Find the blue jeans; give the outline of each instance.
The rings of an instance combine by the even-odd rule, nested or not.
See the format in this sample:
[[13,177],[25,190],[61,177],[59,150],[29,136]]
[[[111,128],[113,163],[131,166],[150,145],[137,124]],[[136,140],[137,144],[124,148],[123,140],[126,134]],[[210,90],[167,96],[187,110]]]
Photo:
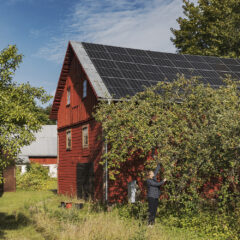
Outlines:
[[149,225],[153,225],[155,223],[155,219],[158,205],[158,198],[156,198],[148,197],[148,204],[149,210],[148,208],[149,213],[149,217],[148,222]]

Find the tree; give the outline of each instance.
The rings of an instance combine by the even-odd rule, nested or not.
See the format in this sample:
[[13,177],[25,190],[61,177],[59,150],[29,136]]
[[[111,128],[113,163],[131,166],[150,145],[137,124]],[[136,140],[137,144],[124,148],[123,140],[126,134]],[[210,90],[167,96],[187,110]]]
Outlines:
[[194,200],[198,201],[205,185],[221,181],[221,187],[211,197],[223,195],[235,199],[239,194],[240,140],[240,100],[236,82],[226,80],[226,85],[216,89],[199,83],[195,78],[189,80],[180,75],[176,81],[170,83],[160,82],[157,87],[149,88],[129,99],[109,104],[102,102],[98,107],[95,114],[96,119],[101,122],[104,134],[104,138],[110,146],[107,153],[103,156],[103,163],[108,162],[110,176],[113,180],[121,170],[122,166],[133,156],[137,156],[136,161],[144,160],[145,169],[151,168],[159,161],[164,169],[164,175],[169,181],[166,188],[170,200],[179,203],[187,199],[192,204]]
[[207,55],[237,58],[240,56],[240,0],[198,0],[196,4],[189,0],[183,0],[183,12],[186,18],[179,17],[177,20],[180,30],[171,28],[171,30],[175,37],[170,39],[176,47],[179,53],[198,55]]
[[42,124],[41,119],[42,115],[39,111],[37,101],[43,104],[47,103],[50,99],[50,97],[43,88],[32,87],[29,83],[23,84],[18,84],[12,80],[15,72],[22,60],[22,55],[18,53],[16,46],[10,46],[4,49],[0,53],[0,169],[3,169],[14,161],[21,147],[30,144],[34,139],[33,133],[39,130]]
[[52,120],[49,118],[52,106],[51,104],[45,107],[43,107],[39,106],[38,109],[39,116],[41,119],[42,124],[47,125],[56,125],[56,120]]

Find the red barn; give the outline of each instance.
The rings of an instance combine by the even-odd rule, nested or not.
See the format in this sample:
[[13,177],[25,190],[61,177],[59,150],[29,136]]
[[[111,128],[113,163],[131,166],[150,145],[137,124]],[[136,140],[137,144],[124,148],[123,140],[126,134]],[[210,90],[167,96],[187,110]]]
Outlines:
[[127,199],[127,194],[131,181],[138,180],[136,174],[137,170],[142,167],[142,164],[129,160],[124,169],[115,182],[109,182],[107,176],[107,172],[104,167],[99,164],[104,147],[101,137],[102,132],[100,124],[96,122],[92,115],[95,106],[101,101],[115,101],[127,95],[133,96],[137,92],[144,90],[144,86],[148,87],[154,85],[159,81],[172,81],[176,78],[176,74],[183,74],[188,77],[195,76],[203,77],[199,80],[212,85],[222,85],[221,77],[223,77],[227,74],[240,78],[240,61],[233,59],[223,59],[215,57],[184,55],[118,47],[109,46],[97,44],[83,43],[70,41],[68,45],[59,80],[55,96],[51,113],[51,118],[57,120],[58,128],[58,190],[59,194],[75,195],[81,198],[90,195],[96,199],[117,200],[121,201]]

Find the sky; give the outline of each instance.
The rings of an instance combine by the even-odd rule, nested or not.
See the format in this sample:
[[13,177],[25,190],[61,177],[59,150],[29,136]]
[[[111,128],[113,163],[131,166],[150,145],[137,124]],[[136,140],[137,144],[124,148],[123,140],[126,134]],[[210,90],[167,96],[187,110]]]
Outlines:
[[50,94],[54,96],[62,65],[67,46],[69,40],[106,44],[110,45],[144,49],[168,52],[177,52],[170,39],[172,36],[170,28],[179,28],[176,19],[183,15],[182,4],[182,0],[0,0],[0,50],[6,47],[10,44],[16,44],[19,50],[24,56],[23,61],[16,73],[14,80],[19,83],[28,82],[33,86],[38,87],[42,87]]

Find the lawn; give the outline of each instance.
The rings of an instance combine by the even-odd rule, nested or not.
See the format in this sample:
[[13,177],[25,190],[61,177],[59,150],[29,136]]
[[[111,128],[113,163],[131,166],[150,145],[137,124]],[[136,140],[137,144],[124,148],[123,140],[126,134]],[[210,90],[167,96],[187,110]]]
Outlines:
[[5,193],[0,199],[0,239],[22,239],[20,240],[29,239],[40,239],[38,240],[44,239],[41,234],[36,231],[34,226],[29,215],[27,216],[24,210],[24,206],[38,203],[46,200],[53,197],[53,195],[50,191],[34,192],[19,191],[15,193]]
[[29,239],[54,239],[58,240],[72,239],[95,240],[114,240],[114,239],[142,240],[146,239],[153,240],[172,240],[201,239],[194,233],[178,228],[171,228],[161,225],[159,219],[153,228],[148,228],[144,222],[134,219],[128,219],[120,217],[118,209],[114,209],[110,212],[104,211],[100,206],[87,203],[85,203],[83,209],[77,209],[75,208],[67,209],[59,207],[61,201],[78,201],[75,199],[70,199],[66,197],[57,195],[50,191],[39,191],[33,192],[19,191],[15,193],[5,193],[0,200],[0,239],[16,239],[20,240]]

